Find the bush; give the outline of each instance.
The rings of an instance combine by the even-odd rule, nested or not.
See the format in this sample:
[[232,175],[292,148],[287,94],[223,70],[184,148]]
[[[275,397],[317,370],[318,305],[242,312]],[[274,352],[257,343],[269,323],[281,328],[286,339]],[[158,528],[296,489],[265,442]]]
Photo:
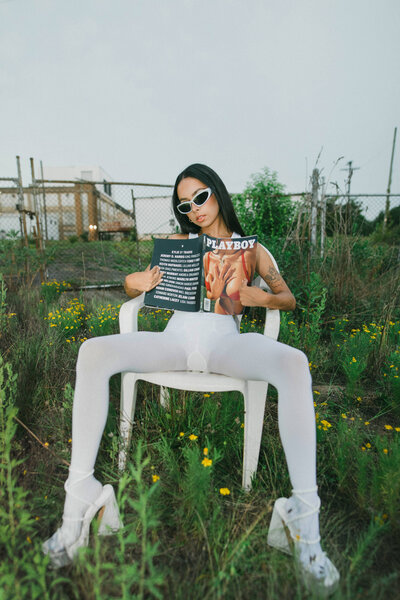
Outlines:
[[277,173],[270,171],[266,166],[261,172],[252,176],[243,193],[235,195],[233,199],[238,218],[247,234],[257,235],[261,243],[270,245],[270,239],[284,238],[288,231],[295,212],[295,207],[289,196],[284,195],[284,186],[277,180]]

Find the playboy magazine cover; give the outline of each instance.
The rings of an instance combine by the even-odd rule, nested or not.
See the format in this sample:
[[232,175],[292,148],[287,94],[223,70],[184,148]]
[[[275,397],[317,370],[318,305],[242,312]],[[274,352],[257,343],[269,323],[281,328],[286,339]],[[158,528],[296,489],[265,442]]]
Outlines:
[[152,307],[195,312],[203,311],[226,315],[240,315],[243,310],[240,300],[239,288],[245,283],[250,286],[254,278],[257,248],[257,236],[225,238],[215,238],[205,235],[185,240],[167,239],[155,239],[151,267],[158,265],[164,274],[162,282],[155,288],[145,294],[145,304]]

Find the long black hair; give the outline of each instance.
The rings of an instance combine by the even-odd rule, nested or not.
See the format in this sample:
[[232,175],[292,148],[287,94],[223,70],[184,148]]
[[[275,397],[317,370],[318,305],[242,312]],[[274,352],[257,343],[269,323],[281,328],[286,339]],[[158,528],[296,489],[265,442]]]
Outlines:
[[179,202],[177,191],[178,184],[185,178],[190,177],[197,179],[210,188],[216,197],[222,217],[228,229],[243,236],[245,235],[236,215],[231,198],[223,182],[216,172],[209,167],[203,164],[195,163],[184,169],[178,176],[175,183],[172,199],[172,203],[175,216],[180,225],[182,233],[200,233],[201,227],[191,222],[187,216],[180,213],[177,209]]

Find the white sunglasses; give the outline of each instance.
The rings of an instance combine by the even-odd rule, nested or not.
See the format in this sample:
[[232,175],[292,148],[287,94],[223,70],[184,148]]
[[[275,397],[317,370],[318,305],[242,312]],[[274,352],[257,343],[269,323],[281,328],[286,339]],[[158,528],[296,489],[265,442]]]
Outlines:
[[204,205],[208,200],[213,193],[211,188],[207,188],[201,190],[190,200],[182,202],[177,205],[177,210],[182,214],[188,214],[192,209],[192,203],[199,207]]

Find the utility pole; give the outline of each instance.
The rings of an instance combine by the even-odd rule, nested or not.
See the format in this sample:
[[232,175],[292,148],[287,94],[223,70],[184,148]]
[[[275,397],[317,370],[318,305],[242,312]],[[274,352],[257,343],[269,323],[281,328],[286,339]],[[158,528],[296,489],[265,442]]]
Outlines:
[[396,126],[394,130],[394,136],[393,138],[392,149],[390,167],[388,184],[387,191],[385,210],[383,225],[383,231],[385,231],[387,227],[388,220],[390,208],[390,197],[392,177],[392,173],[394,156],[396,140],[397,130]]
[[347,191],[346,189],[346,193],[349,197],[350,196],[351,182],[352,177],[355,170],[359,170],[361,168],[357,167],[353,167],[352,165],[352,161],[347,162],[347,169],[340,169],[343,171],[348,171],[348,177],[346,183]]

